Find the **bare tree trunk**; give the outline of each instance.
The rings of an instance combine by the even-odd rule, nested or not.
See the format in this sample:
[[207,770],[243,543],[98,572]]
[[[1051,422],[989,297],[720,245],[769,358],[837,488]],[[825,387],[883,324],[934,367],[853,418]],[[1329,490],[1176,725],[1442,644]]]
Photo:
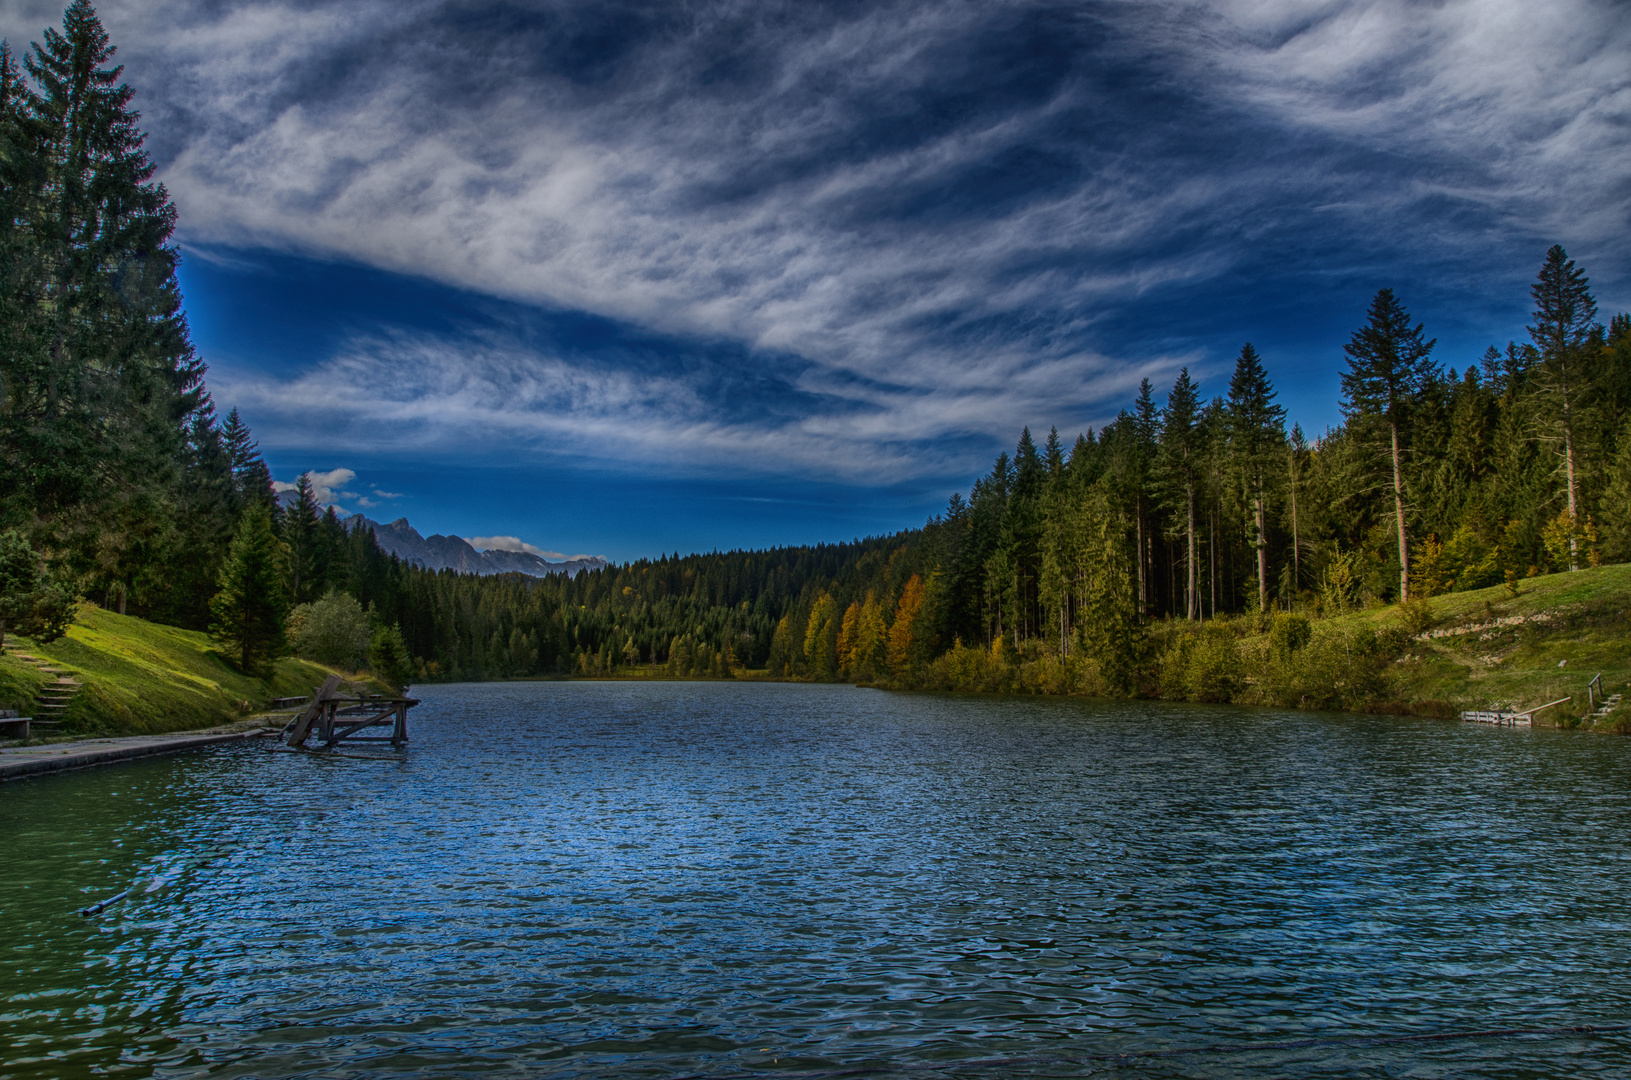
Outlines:
[[1259,586],[1259,613],[1268,614],[1268,595],[1266,578],[1267,570],[1266,539],[1266,500],[1260,484],[1255,493],[1254,502],[1256,533],[1257,563]]
[[1186,618],[1190,621],[1199,621],[1199,600],[1197,585],[1195,501],[1193,484],[1186,486],[1187,516],[1186,536],[1187,542],[1186,601]]
[[1293,566],[1292,599],[1294,603],[1300,589],[1300,542],[1298,522],[1297,489],[1297,476],[1295,464],[1295,449],[1291,452],[1290,485],[1290,503],[1293,531]]
[[1147,595],[1145,565],[1145,552],[1141,496],[1135,503],[1138,580],[1138,600],[1137,609],[1141,619],[1146,613],[1146,601]]
[[1567,489],[1567,507],[1571,521],[1570,550],[1570,571],[1578,570],[1578,540],[1572,529],[1578,522],[1576,490],[1577,490],[1575,467],[1572,443],[1572,414],[1566,368],[1563,383],[1563,425]]
[[1211,567],[1210,583],[1211,603],[1211,618],[1216,618],[1217,599],[1217,583],[1218,577],[1216,541],[1216,519],[1213,513],[1209,510],[1209,547]]
[[1390,421],[1390,428],[1392,448],[1393,482],[1396,511],[1398,547],[1401,565],[1400,578],[1400,602],[1409,600],[1409,575],[1408,546],[1402,490],[1402,474],[1397,421]]

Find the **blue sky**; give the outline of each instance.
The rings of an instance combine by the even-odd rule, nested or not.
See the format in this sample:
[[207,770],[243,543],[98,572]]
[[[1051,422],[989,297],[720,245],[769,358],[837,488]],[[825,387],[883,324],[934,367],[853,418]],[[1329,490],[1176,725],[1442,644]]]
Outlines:
[[[1069,3],[452,3],[415,0],[146,0],[99,7],[136,91],[158,172],[177,204],[188,314],[220,408],[240,407],[280,480],[322,471],[341,507],[462,536],[515,536],[549,551],[614,557],[847,538],[920,524],[1029,426],[1073,434],[1114,417],[1146,375],[1162,388],[1187,364],[1208,393],[1220,393],[1242,341],[1257,344],[1292,416],[1313,434],[1336,421],[1340,349],[1378,287],[1392,286],[1456,368],[1524,331],[1528,286],[1547,246],[1560,241],[1589,272],[1604,314],[1631,308],[1627,159],[1631,136],[1631,9],[1610,0],[1085,2]],[[56,4],[0,0],[0,34],[25,44],[61,14]]]

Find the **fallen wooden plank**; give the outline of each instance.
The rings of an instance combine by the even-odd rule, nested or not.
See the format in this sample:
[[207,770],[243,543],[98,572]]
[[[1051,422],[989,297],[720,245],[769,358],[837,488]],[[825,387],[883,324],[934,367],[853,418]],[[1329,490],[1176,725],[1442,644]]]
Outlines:
[[341,681],[339,676],[331,674],[313,696],[309,704],[296,718],[287,740],[288,745],[295,746],[302,744],[306,738],[312,725],[320,715],[326,701],[336,693]]

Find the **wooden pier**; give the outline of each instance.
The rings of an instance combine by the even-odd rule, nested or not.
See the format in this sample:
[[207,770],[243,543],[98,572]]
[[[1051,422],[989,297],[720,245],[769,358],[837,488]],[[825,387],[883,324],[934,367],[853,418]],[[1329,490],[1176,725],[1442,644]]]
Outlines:
[[[407,710],[417,704],[417,699],[366,694],[348,695],[339,693],[339,677],[330,676],[307,703],[305,707],[283,730],[285,744],[291,747],[302,747],[313,734],[324,749],[333,749],[343,744],[364,743],[389,743],[393,749],[401,749],[409,740],[407,725]],[[360,735],[362,731],[378,727],[390,727],[392,732],[387,736]]]
[[1573,697],[1565,697],[1526,711],[1514,712],[1503,710],[1462,711],[1460,715],[1461,721],[1484,723],[1508,726],[1532,726],[1534,715],[1546,709],[1571,701]]

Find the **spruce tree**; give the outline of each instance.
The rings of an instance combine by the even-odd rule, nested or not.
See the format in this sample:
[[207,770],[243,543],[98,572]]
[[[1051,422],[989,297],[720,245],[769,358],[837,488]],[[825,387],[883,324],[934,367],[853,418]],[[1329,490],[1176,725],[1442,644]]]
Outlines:
[[[405,688],[414,678],[413,663],[399,626],[394,623],[380,626],[374,631],[369,646],[369,665],[375,675],[397,689]],[[500,630],[495,630],[490,654],[492,664],[500,675],[519,673],[516,669],[516,651],[526,651],[524,638],[520,639],[521,650],[516,650],[518,630],[512,632],[512,639],[505,643]]]
[[319,569],[321,543],[321,516],[309,474],[303,472],[297,479],[294,500],[282,517],[282,537],[289,549],[289,564],[292,596],[296,602],[309,602],[322,593]]
[[168,245],[176,216],[145,152],[129,87],[118,82],[123,68],[109,65],[115,51],[88,1],[74,0],[63,15],[62,32],[49,29],[23,62],[38,88],[26,111],[39,166],[22,217],[32,255],[20,319],[25,349],[12,357],[13,436],[28,476],[28,496],[39,514],[87,521],[80,540],[95,544],[97,507],[137,487],[164,487],[173,474],[188,416],[198,405],[202,366],[193,355],[176,280],[177,252]]
[[1259,612],[1268,613],[1267,527],[1267,482],[1272,462],[1284,444],[1284,408],[1274,403],[1276,393],[1254,347],[1246,342],[1239,356],[1229,386],[1227,421],[1229,445],[1252,507],[1253,543],[1256,554]]
[[[1527,328],[1540,356],[1543,388],[1555,414],[1564,452],[1566,503],[1570,529],[1577,529],[1580,516],[1577,450],[1577,413],[1580,399],[1589,389],[1589,373],[1585,345],[1602,329],[1595,322],[1597,310],[1585,272],[1574,264],[1560,244],[1550,247],[1530,294],[1535,304],[1534,323]],[[1578,569],[1578,542],[1570,539],[1570,570]]]
[[270,675],[274,661],[287,653],[285,622],[290,610],[284,577],[287,551],[273,532],[270,516],[264,505],[251,504],[240,519],[219,578],[219,590],[211,603],[212,635],[227,650],[241,671],[263,677]]
[[233,407],[221,427],[221,440],[229,458],[232,472],[240,498],[245,501],[272,502],[271,475],[248,426],[243,421],[237,409]]
[[1405,509],[1403,457],[1412,402],[1437,372],[1430,355],[1437,340],[1424,339],[1422,323],[1411,327],[1409,315],[1388,287],[1377,292],[1369,310],[1367,324],[1354,332],[1344,349],[1348,368],[1340,375],[1345,411],[1350,418],[1379,417],[1389,431],[1392,483],[1400,573],[1399,600],[1409,599],[1409,547]]
[[1162,415],[1157,461],[1159,472],[1168,491],[1177,497],[1185,532],[1185,618],[1195,622],[1201,617],[1197,557],[1196,503],[1201,453],[1201,433],[1198,428],[1199,404],[1198,390],[1186,368],[1182,369],[1169,395]]

